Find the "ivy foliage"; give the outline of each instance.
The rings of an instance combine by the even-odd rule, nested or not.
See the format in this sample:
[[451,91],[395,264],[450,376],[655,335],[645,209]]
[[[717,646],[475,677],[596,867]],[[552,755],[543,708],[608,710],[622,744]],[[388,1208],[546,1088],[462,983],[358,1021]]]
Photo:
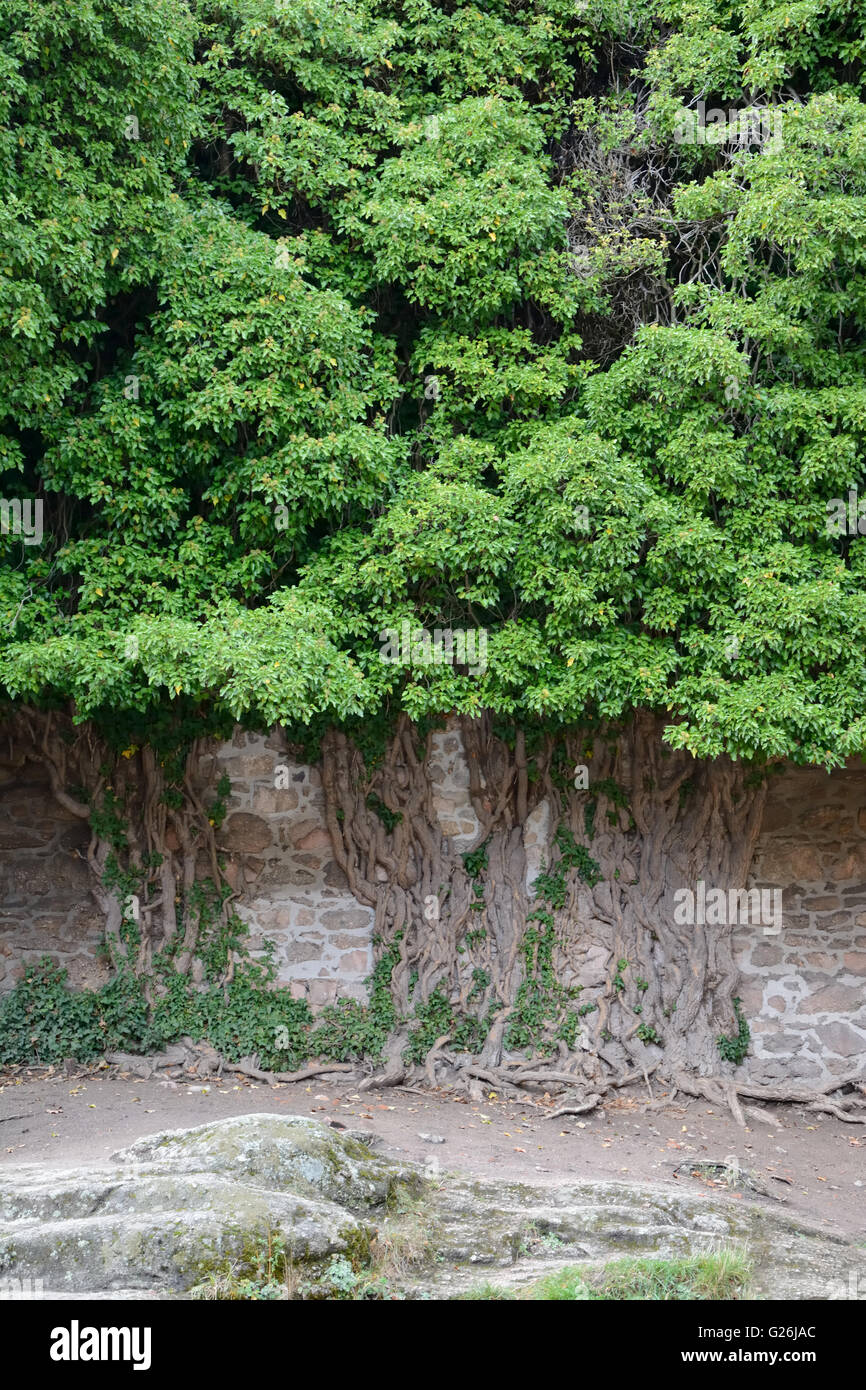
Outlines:
[[[0,996],[0,1064],[57,1064],[68,1058],[90,1063],[107,1052],[158,1053],[168,1044],[185,1037],[208,1043],[230,1062],[253,1057],[267,1070],[296,1070],[312,1057],[341,1062],[379,1056],[396,1019],[388,986],[397,954],[385,952],[368,982],[370,1000],[365,1006],[345,999],[326,1007],[314,1018],[306,1001],[294,998],[289,988],[275,984],[276,970],[268,947],[254,959],[247,950],[245,925],[235,916],[224,933],[205,930],[202,941],[203,984],[195,989],[172,968],[173,950],[162,951],[155,962],[156,999],[150,1004],[145,994],[145,981],[121,958],[115,959],[111,979],[96,988],[70,989],[66,970],[47,957],[28,965],[13,989]],[[231,983],[222,983],[230,951],[234,954],[235,967]],[[135,945],[135,927],[127,921],[124,930],[127,945]]]
[[[0,147],[6,196],[0,215],[0,459],[4,497],[43,505],[40,544],[8,528],[0,537],[0,683],[7,698],[45,705],[69,701],[126,745],[146,726],[349,722],[489,709],[506,720],[558,727],[647,706],[670,713],[669,739],[701,756],[784,757],[834,766],[865,748],[866,550],[857,525],[828,533],[827,503],[865,489],[866,143],[862,8],[850,0],[760,6],[755,0],[526,0],[6,0],[0,18]],[[475,667],[381,660],[381,632],[404,624],[487,633],[486,660]],[[682,144],[677,122],[700,102],[727,110],[771,109],[779,138]]]

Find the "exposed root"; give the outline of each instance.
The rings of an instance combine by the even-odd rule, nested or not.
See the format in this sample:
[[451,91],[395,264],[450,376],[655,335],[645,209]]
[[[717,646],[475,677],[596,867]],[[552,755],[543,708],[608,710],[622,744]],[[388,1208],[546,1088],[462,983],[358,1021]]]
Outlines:
[[595,1094],[590,1096],[580,1104],[562,1106],[544,1117],[548,1119],[555,1119],[565,1115],[579,1115],[591,1112],[602,1102],[602,1096]]
[[435,1066],[436,1060],[446,1043],[450,1042],[450,1033],[446,1033],[437,1038],[427,1055],[424,1066],[426,1078],[432,1089],[436,1086]]
[[294,1072],[269,1072],[261,1070],[253,1061],[245,1059],[238,1063],[222,1062],[222,1068],[227,1071],[244,1075],[251,1078],[268,1082],[268,1084],[301,1082],[326,1073],[337,1073],[354,1072],[358,1070],[357,1064],[347,1063],[323,1063],[307,1067]]
[[[766,1102],[801,1104],[811,1112],[832,1114],[844,1122],[866,1124],[866,1101],[859,1096],[834,1096],[837,1092],[858,1082],[858,1073],[809,1088],[792,1083],[776,1087],[708,1078],[696,1077],[678,1071],[675,1084],[687,1094],[707,1099],[716,1104],[727,1104],[739,1125],[745,1125],[743,1111],[739,1104],[739,1096]],[[773,1125],[773,1118],[763,1114],[752,1107],[747,1107],[750,1118],[758,1118]]]
[[366,1078],[359,1084],[359,1091],[364,1092],[373,1089],[384,1089],[401,1084],[407,1077],[407,1067],[402,1057],[407,1041],[406,1029],[400,1029],[389,1038],[385,1051],[385,1071]]
[[753,1106],[742,1106],[742,1112],[746,1118],[750,1119],[754,1122],[760,1122],[777,1129],[782,1128],[782,1122],[773,1114],[759,1109]]
[[[841,1103],[834,1103],[828,1099],[811,1103],[807,1108],[811,1112],[830,1114],[845,1122],[866,1125],[866,1109],[843,1109]],[[860,1105],[856,1101],[854,1105]]]

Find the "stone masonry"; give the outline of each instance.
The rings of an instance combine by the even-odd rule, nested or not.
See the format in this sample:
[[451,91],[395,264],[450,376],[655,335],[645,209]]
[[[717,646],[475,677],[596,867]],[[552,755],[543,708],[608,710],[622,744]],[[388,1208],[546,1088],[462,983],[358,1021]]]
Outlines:
[[334,1001],[337,996],[365,998],[364,982],[372,967],[372,909],[356,902],[334,857],[324,813],[320,769],[291,761],[279,736],[268,738],[239,732],[217,755],[218,770],[227,773],[233,785],[228,814],[220,835],[220,847],[229,853],[227,871],[233,886],[245,892],[237,911],[250,927],[249,947],[260,951],[266,938],[273,944],[278,980],[315,1007]]
[[761,927],[740,928],[735,935],[736,952],[742,975],[739,991],[752,1033],[752,1054],[748,1060],[749,1075],[760,1080],[818,1080],[866,1069],[866,769],[855,764],[829,775],[818,769],[788,768],[771,783],[750,885],[782,888],[783,924],[778,935],[764,934]]

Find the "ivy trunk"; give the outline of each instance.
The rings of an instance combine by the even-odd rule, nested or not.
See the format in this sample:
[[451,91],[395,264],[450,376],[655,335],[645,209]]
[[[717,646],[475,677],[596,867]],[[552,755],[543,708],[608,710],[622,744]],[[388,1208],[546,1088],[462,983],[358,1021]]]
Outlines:
[[[498,737],[488,717],[462,722],[473,803],[481,828],[474,845],[459,852],[438,827],[423,749],[405,718],[380,765],[370,773],[344,734],[332,730],[323,747],[328,822],[336,853],[356,897],[375,908],[375,950],[389,977],[395,1024],[381,1081],[398,1081],[419,1064],[429,1080],[458,1082],[478,1094],[479,1083],[571,1082],[596,1091],[653,1070],[671,1079],[689,1072],[705,1076],[732,1071],[720,1054],[718,1037],[738,1031],[731,920],[710,925],[690,919],[682,897],[702,884],[729,893],[744,888],[761,819],[767,782],[725,758],[704,764],[663,744],[661,719],[640,713],[630,725],[556,738]],[[547,802],[548,859],[533,882],[527,883],[526,820]]]
[[[149,744],[117,753],[90,724],[75,724],[72,711],[61,714],[22,709],[15,712],[11,726],[17,738],[21,762],[36,761],[46,769],[55,798],[70,812],[88,824],[91,832],[86,857],[91,873],[90,890],[104,916],[106,945],[112,965],[129,969],[140,978],[149,1004],[164,988],[152,978],[158,956],[176,973],[199,983],[203,967],[197,955],[203,923],[227,925],[233,894],[225,878],[216,849],[215,827],[221,808],[201,772],[207,742],[197,738],[162,759]],[[231,981],[236,961],[228,950],[223,983]]]

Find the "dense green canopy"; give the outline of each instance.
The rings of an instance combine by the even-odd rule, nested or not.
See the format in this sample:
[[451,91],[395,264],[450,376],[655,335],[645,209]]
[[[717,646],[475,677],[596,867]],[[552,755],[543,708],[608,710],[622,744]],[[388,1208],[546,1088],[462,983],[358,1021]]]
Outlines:
[[[866,539],[828,530],[828,504],[866,486],[866,124],[863,7],[854,0],[479,0],[5,0],[0,17],[0,452],[3,498],[44,502],[41,545],[10,531],[0,538],[1,683],[12,698],[42,705],[69,701],[125,739],[162,721],[292,723],[487,708],[517,722],[570,724],[645,706],[671,711],[672,739],[703,755],[787,756],[832,764],[866,747]],[[382,632],[404,624],[487,633],[485,669],[381,660]],[[772,140],[682,142],[677,122],[701,100],[706,108],[774,107]]]

